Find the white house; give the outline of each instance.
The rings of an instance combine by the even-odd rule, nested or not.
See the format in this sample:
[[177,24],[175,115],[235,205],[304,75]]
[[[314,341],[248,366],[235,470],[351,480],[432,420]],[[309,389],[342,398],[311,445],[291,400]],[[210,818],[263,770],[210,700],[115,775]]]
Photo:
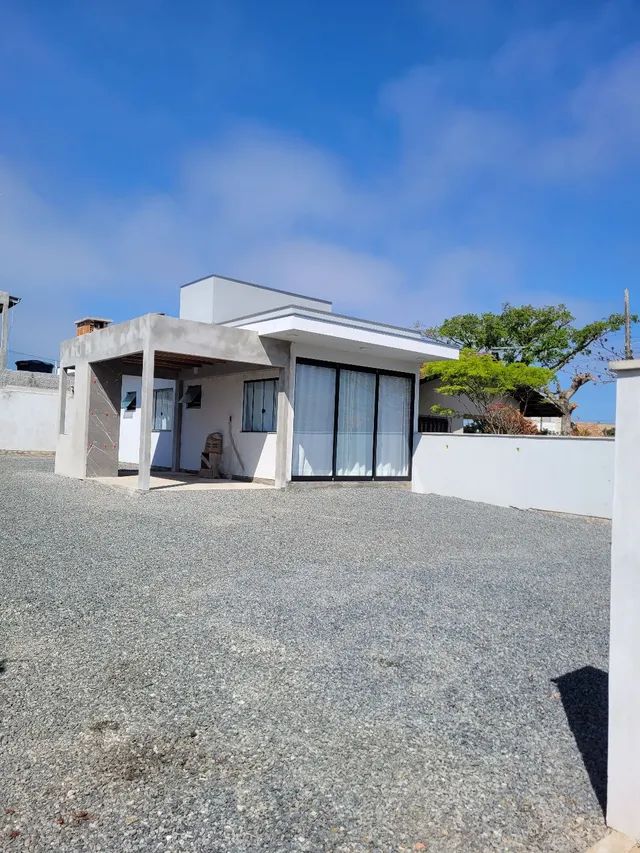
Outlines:
[[[138,489],[147,490],[151,465],[177,470],[198,470],[206,436],[217,431],[223,435],[222,471],[229,477],[269,481],[281,487],[291,480],[410,480],[414,437],[418,427],[419,366],[427,360],[458,358],[458,351],[411,330],[333,313],[331,302],[213,275],[181,287],[179,319],[153,313],[80,336],[62,343],[59,430],[55,472],[80,478],[117,475],[120,462],[138,465]],[[67,376],[74,370],[74,412],[67,412]]]

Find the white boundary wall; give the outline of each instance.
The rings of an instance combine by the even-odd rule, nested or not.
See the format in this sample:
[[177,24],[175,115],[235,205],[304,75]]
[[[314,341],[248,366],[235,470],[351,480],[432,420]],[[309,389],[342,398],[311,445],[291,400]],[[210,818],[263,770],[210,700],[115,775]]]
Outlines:
[[610,518],[612,513],[615,440],[611,438],[585,438],[542,436],[504,436],[465,434],[423,434],[416,437],[414,449],[412,487],[415,492],[430,493],[498,505]]
[[[55,452],[58,432],[58,378],[49,374],[38,374],[8,370],[0,373],[0,450],[5,451],[34,452]],[[72,405],[73,398],[69,397],[68,403]]]

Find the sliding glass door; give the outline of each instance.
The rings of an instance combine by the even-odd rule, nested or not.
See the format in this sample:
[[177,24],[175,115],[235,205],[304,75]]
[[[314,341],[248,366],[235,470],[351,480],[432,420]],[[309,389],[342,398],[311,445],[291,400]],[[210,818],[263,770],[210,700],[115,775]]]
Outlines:
[[333,459],[335,408],[336,368],[305,363],[298,363],[296,369],[295,403],[292,470],[292,476],[297,477],[318,478],[331,477],[333,473]]
[[414,375],[321,362],[298,360],[296,367],[292,475],[294,479],[409,479],[411,470]]
[[339,477],[353,477],[362,478],[371,477],[373,473],[373,447],[375,412],[376,374],[349,369],[341,369],[339,373],[338,415],[337,423],[335,475]]
[[411,447],[410,437],[411,423],[411,400],[413,389],[413,379],[409,377],[383,374],[379,376],[379,383],[377,421],[376,477],[405,477],[409,476]]

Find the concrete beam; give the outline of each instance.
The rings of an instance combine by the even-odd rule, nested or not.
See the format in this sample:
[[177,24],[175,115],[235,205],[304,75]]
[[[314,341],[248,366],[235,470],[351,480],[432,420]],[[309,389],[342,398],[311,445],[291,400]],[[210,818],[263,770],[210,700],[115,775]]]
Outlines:
[[148,340],[155,351],[250,364],[254,366],[286,366],[288,358],[288,343],[283,341],[262,340],[257,332],[217,325],[184,320],[157,314],[148,314],[123,323],[115,324],[88,334],[65,341],[61,345],[60,361],[62,366],[72,366],[78,361],[96,362],[113,359],[141,352]]

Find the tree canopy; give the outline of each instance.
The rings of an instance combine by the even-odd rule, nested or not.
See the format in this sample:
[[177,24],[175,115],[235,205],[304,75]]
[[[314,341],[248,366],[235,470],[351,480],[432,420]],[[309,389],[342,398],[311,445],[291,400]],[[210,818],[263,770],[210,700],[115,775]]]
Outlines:
[[531,305],[515,306],[505,302],[500,313],[462,314],[446,320],[439,326],[424,332],[461,347],[488,355],[494,362],[547,368],[553,375],[541,386],[535,386],[562,414],[562,432],[568,435],[571,425],[571,413],[576,407],[573,397],[580,388],[589,382],[604,378],[607,360],[618,355],[608,342],[608,335],[619,330],[624,324],[624,315],[620,313],[580,326],[575,323],[575,317],[564,304],[536,307]]
[[[436,390],[441,394],[455,397],[462,396],[468,398],[472,403],[480,420],[487,422],[491,419],[492,408],[498,403],[502,403],[514,393],[523,389],[537,390],[545,387],[553,377],[553,373],[550,369],[538,366],[532,366],[517,362],[503,362],[496,360],[491,354],[480,354],[468,348],[461,350],[459,360],[435,361],[424,364],[422,370],[422,377],[438,380],[439,384]],[[433,406],[434,411],[444,414],[466,414],[445,407]]]
[[499,360],[544,366],[556,371],[563,369],[579,355],[592,356],[594,346],[605,342],[606,335],[620,329],[624,323],[624,314],[612,314],[608,317],[579,327],[575,325],[575,318],[565,305],[535,307],[530,305],[516,306],[505,303],[500,314],[491,313],[455,315],[430,332],[459,346],[493,354]]

